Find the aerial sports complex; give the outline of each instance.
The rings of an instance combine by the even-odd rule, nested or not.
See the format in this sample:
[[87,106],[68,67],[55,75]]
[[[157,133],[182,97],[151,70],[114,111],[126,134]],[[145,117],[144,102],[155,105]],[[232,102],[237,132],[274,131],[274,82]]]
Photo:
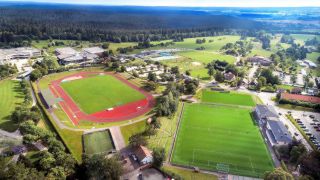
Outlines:
[[62,78],[51,81],[48,89],[41,92],[43,98],[48,108],[54,107],[57,102],[67,115],[74,125],[78,124],[80,120],[95,122],[113,122],[127,120],[140,116],[150,111],[154,105],[155,101],[152,95],[130,82],[126,79],[118,74],[110,72],[78,72],[73,74],[64,76]]

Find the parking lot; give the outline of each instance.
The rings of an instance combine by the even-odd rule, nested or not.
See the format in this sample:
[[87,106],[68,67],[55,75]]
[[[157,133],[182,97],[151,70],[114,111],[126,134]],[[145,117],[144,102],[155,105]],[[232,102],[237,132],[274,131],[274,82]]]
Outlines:
[[292,116],[303,130],[310,138],[311,141],[319,148],[320,148],[320,114],[318,113],[307,112],[301,111],[300,112],[294,111],[296,112],[291,112]]

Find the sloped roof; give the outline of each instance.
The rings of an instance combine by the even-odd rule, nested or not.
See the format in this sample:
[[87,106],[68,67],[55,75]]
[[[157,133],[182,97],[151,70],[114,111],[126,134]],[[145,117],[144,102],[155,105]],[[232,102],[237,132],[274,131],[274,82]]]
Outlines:
[[256,107],[256,111],[258,111],[261,116],[268,118],[273,118],[271,117],[278,118],[278,116],[275,110],[272,106],[268,105],[270,106],[264,105],[257,105]]
[[273,135],[274,135],[275,140],[278,142],[290,143],[292,140],[292,138],[290,134],[287,129],[281,121],[277,120],[268,120],[267,123],[268,123]]
[[138,158],[140,160],[145,159],[143,158],[148,157],[152,156],[152,154],[150,150],[144,146],[140,146],[136,149],[135,154]]

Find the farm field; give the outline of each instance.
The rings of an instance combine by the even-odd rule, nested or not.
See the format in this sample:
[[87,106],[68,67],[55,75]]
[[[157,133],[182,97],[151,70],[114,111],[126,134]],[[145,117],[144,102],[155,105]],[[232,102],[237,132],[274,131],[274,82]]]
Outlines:
[[223,92],[204,90],[202,93],[202,99],[201,97],[202,102],[216,103],[227,104],[237,105],[248,106],[254,106],[256,103],[250,94],[242,94],[234,92]]
[[227,106],[223,106],[200,104],[186,104],[184,110],[173,153],[172,163],[176,164],[202,168],[202,169],[228,172],[233,174],[256,177],[263,177],[264,171],[269,171],[273,169],[273,162],[258,128],[254,123],[250,115],[250,109],[235,108]]
[[100,131],[87,134],[84,134],[83,136],[84,150],[85,154],[92,155],[94,154],[107,153],[113,149],[114,149],[111,136],[109,132],[110,131],[104,130],[106,131]]
[[18,105],[24,101],[24,96],[20,88],[19,81],[7,80],[3,80],[1,81],[0,82],[0,128],[1,129],[9,131],[15,131],[18,127],[18,125],[14,124],[10,119],[10,117],[9,117],[14,110]]
[[143,99],[144,95],[128,86],[115,78],[116,77],[105,75],[101,75],[95,76],[82,79],[65,82],[61,83],[61,85],[72,98],[78,105],[82,110],[88,114],[94,113],[105,109],[110,108]]

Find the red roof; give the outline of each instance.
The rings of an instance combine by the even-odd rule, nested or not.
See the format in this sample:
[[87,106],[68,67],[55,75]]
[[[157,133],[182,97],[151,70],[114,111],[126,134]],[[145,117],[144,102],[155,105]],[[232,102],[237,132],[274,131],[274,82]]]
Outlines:
[[291,100],[295,100],[300,101],[308,102],[316,104],[320,104],[320,99],[319,97],[311,96],[303,95],[293,94],[285,93],[281,93],[281,99]]
[[143,158],[148,157],[152,156],[152,155],[151,151],[144,146],[140,146],[136,149],[135,154],[138,158],[140,160],[145,159]]

